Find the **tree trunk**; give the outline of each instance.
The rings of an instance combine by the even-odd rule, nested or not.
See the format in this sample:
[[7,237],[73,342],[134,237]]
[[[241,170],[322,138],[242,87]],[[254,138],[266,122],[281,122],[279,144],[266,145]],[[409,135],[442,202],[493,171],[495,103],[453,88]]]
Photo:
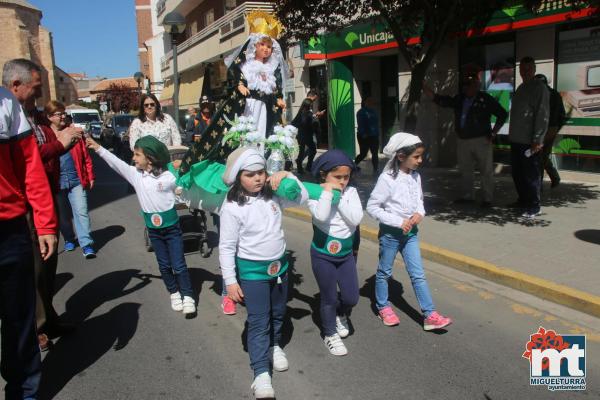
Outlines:
[[411,71],[411,77],[409,87],[409,94],[406,106],[406,114],[404,126],[404,131],[411,133],[416,132],[417,119],[419,106],[423,84],[428,65],[424,65],[424,63],[420,61]]

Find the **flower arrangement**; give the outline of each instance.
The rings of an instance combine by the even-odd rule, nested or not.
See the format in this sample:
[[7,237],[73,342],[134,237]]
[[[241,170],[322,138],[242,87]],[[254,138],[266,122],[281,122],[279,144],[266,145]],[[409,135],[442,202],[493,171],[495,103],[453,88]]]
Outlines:
[[266,149],[273,151],[277,150],[282,152],[287,158],[293,158],[293,155],[298,152],[298,144],[295,138],[298,132],[297,128],[292,125],[280,126],[282,125],[276,125],[273,130],[274,133],[267,138],[265,144]]
[[233,121],[230,120],[224,117],[231,126],[229,129],[225,129],[222,144],[228,144],[231,148],[235,148],[246,145],[258,145],[264,141],[264,139],[261,134],[256,129],[255,121],[250,117],[241,116],[239,117],[236,115]]

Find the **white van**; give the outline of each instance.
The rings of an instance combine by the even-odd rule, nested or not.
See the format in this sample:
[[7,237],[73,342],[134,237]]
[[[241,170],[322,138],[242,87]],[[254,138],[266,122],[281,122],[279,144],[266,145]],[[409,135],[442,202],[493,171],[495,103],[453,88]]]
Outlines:
[[67,109],[66,113],[71,116],[72,119],[75,126],[80,128],[85,129],[88,124],[93,123],[101,124],[101,120],[100,115],[98,111],[94,109],[80,108],[75,108],[71,109]]

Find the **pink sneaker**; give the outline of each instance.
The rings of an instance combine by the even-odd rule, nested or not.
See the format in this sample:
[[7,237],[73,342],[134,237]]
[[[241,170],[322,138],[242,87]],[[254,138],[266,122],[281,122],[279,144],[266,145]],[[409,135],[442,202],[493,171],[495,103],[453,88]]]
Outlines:
[[449,326],[453,322],[451,318],[443,316],[434,310],[424,321],[423,326],[424,331],[429,331],[443,328]]
[[392,306],[387,306],[380,310],[379,311],[379,318],[383,321],[384,325],[389,326],[393,326],[398,325],[400,321],[398,317],[394,312],[391,307]]
[[221,304],[223,312],[226,315],[235,315],[236,313],[236,305],[234,301],[227,296],[223,296],[222,298],[222,302]]

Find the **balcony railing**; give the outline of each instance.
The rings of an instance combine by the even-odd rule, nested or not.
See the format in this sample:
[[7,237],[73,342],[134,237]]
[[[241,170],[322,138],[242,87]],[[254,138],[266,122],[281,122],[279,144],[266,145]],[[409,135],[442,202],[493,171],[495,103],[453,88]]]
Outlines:
[[[212,36],[218,31],[219,38],[222,39],[245,30],[245,19],[247,14],[253,11],[262,11],[271,12],[273,9],[272,4],[263,2],[245,2],[197,33],[178,45],[178,53],[181,53],[199,43]],[[169,63],[173,55],[172,49],[161,58],[161,70],[165,70],[169,67]]]

